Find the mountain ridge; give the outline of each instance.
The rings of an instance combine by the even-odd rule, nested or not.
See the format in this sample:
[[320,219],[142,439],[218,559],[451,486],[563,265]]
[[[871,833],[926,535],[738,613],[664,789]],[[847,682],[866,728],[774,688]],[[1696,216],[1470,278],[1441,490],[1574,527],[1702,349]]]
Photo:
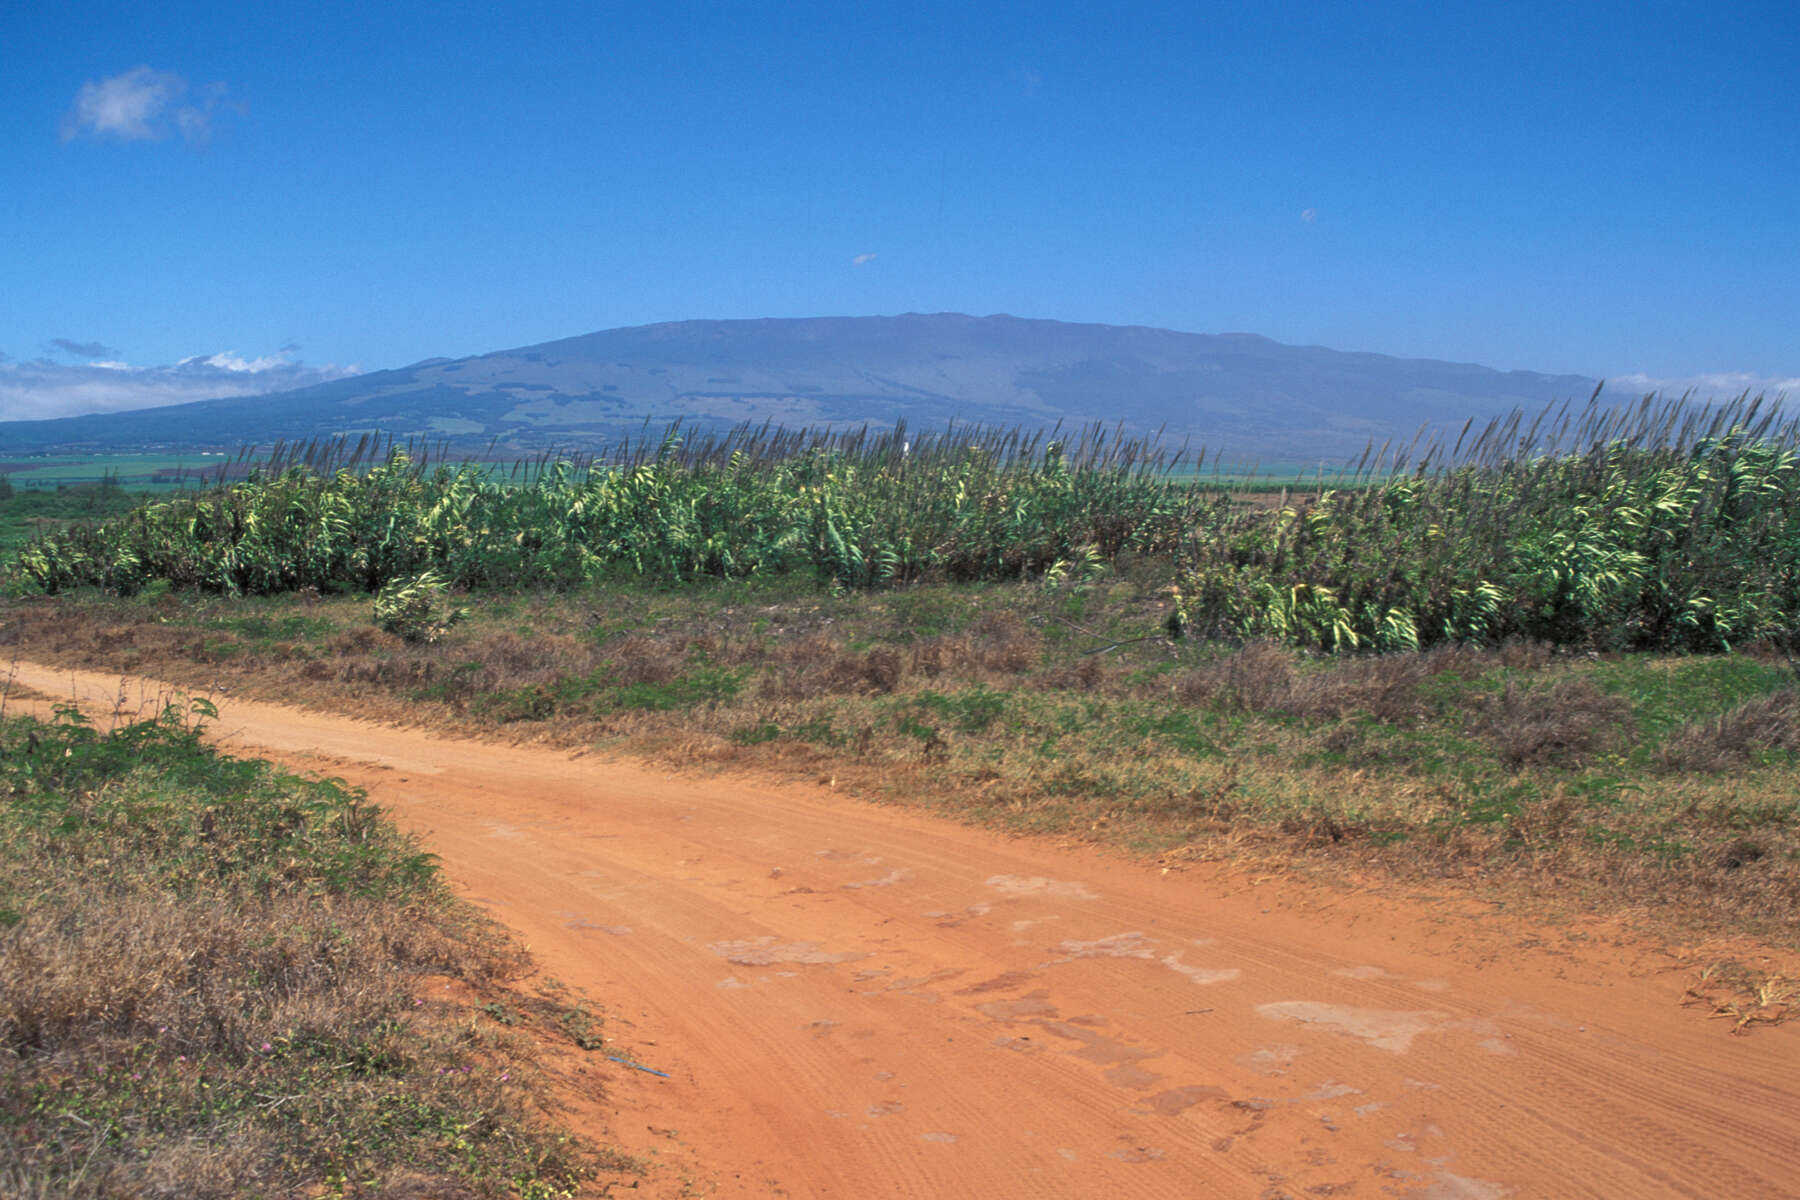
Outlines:
[[515,450],[572,448],[612,442],[677,418],[696,428],[768,421],[787,426],[998,424],[1040,427],[1101,423],[1168,435],[1239,455],[1322,456],[1355,454],[1369,441],[1411,436],[1422,425],[1444,426],[1589,395],[1599,382],[1589,378],[1286,344],[1249,332],[1214,334],[995,315],[905,313],[896,316],[690,320],[621,327],[459,358],[437,358],[285,392],[44,421],[0,422],[0,450],[17,451],[165,446],[220,448],[367,431]]

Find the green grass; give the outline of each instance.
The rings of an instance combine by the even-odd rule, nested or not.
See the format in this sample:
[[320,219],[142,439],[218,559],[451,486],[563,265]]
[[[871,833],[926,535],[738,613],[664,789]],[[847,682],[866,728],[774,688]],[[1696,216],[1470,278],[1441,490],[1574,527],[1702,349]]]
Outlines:
[[0,555],[12,558],[28,541],[79,523],[90,523],[119,517],[143,502],[143,494],[119,487],[94,483],[58,486],[43,490],[6,487],[5,476],[0,476]]
[[1640,738],[1637,752],[1646,753],[1671,731],[1698,718],[1713,717],[1744,702],[1794,684],[1793,672],[1782,662],[1735,656],[1705,656],[1662,662],[1647,658],[1624,656],[1601,662],[1594,671],[1595,684],[1629,703]]
[[192,487],[203,472],[215,473],[230,460],[225,454],[197,452],[177,454],[113,454],[91,455],[40,454],[12,457],[0,456],[0,469],[17,489],[35,491],[112,482],[130,491],[171,490],[179,486]]
[[329,621],[298,614],[290,614],[283,616],[254,616],[226,618],[220,622],[222,628],[254,643],[265,643],[275,641],[313,641],[335,629]]

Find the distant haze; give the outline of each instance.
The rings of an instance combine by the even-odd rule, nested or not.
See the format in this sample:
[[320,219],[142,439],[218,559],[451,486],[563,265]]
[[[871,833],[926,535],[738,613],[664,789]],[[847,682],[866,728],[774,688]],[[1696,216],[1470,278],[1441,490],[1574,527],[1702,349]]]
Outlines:
[[223,447],[370,430],[513,450],[591,448],[678,419],[706,428],[767,421],[791,427],[907,424],[935,429],[952,422],[1043,427],[1101,422],[1192,444],[1237,460],[1337,458],[1355,455],[1370,441],[1411,437],[1423,423],[1441,427],[1566,400],[1586,400],[1595,379],[1285,345],[1251,334],[1209,334],[992,316],[906,314],[902,316],[678,322],[616,329],[462,359],[439,359],[272,394],[55,420],[0,423],[0,451]]

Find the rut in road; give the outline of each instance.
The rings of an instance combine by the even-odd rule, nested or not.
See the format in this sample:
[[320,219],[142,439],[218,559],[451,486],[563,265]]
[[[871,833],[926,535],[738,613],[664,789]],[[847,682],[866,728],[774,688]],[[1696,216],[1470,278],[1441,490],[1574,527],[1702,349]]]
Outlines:
[[[1329,890],[1284,877],[1259,882],[1219,865],[1167,873],[1092,849],[1024,841],[803,786],[661,772],[633,762],[468,741],[236,699],[220,701],[215,736],[226,745],[358,783],[441,856],[454,884],[523,936],[547,973],[585,990],[609,1010],[608,1033],[667,1080],[607,1064],[617,1115],[605,1135],[657,1162],[641,1194],[825,1197],[1410,1197],[1414,1200],[1498,1200],[1503,1197],[1800,1197],[1800,1037],[1787,1025],[1739,1038],[1678,1003],[1688,978],[1657,953],[1478,913],[1479,906]],[[121,692],[118,677],[20,665],[16,681],[40,692],[106,706]]]

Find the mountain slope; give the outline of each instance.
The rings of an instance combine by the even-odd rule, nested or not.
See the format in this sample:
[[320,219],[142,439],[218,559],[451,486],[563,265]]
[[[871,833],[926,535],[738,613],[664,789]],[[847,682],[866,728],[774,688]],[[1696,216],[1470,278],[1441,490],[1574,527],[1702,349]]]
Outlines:
[[7,450],[236,445],[374,429],[401,436],[424,435],[519,449],[594,445],[678,418],[708,426],[767,420],[786,425],[857,424],[940,426],[950,421],[1039,426],[1121,422],[1138,432],[1156,429],[1235,456],[1298,458],[1354,454],[1371,438],[1408,437],[1423,423],[1446,424],[1588,395],[1595,380],[1281,344],[1248,334],[1205,335],[1157,329],[953,314],[889,317],[690,321],[615,329],[457,360],[436,359],[289,392],[51,421],[0,423],[0,448]]

